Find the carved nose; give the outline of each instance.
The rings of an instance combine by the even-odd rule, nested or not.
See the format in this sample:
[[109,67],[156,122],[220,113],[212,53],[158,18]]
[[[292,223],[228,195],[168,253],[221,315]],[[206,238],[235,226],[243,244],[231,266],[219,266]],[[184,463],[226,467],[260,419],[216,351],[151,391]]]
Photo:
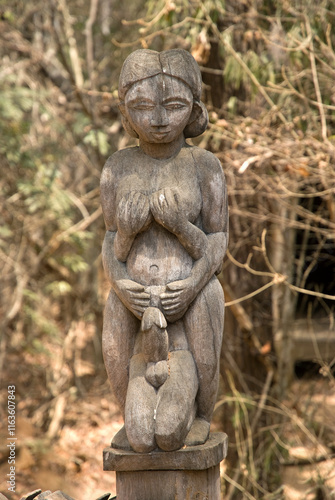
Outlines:
[[167,112],[164,106],[156,106],[153,112],[152,118],[151,121],[151,125],[158,127],[168,125]]

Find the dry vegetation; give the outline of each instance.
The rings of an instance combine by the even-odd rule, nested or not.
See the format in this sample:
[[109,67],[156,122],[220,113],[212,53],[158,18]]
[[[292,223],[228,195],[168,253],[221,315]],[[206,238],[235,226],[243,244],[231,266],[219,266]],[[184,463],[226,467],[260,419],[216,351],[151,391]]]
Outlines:
[[[116,92],[120,64],[130,51],[143,46],[158,50],[179,46],[191,51],[202,69],[210,126],[196,143],[214,152],[221,161],[227,177],[230,200],[230,247],[220,279],[227,298],[227,318],[222,360],[222,384],[214,426],[229,433],[230,451],[223,472],[225,499],[329,499],[334,497],[334,455],[335,451],[334,386],[335,214],[335,5],[334,0],[316,2],[243,0],[235,1],[137,1],[117,7],[109,0],[0,1],[0,182],[2,211],[0,228],[1,292],[1,422],[7,421],[7,384],[15,384],[17,401],[17,492],[11,496],[3,481],[0,490],[12,500],[34,489],[60,489],[81,500],[90,500],[114,489],[113,478],[101,472],[101,452],[121,421],[110,395],[101,356],[100,337],[103,307],[107,291],[101,268],[100,249],[104,231],[99,199],[99,177],[104,160],[113,152],[132,143],[121,129]],[[318,368],[315,376],[291,383],[292,351],[296,347],[292,332],[297,320],[304,321]],[[8,467],[5,443],[8,428],[3,425],[0,440],[1,482]],[[318,343],[315,326],[322,323],[329,336],[326,356]]]

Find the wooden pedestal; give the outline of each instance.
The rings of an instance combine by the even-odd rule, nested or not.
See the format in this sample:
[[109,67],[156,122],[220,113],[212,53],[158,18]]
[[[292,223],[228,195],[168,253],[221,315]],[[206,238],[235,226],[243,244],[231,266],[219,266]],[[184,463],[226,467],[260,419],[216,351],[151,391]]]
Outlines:
[[116,471],[117,500],[220,500],[220,471],[219,464],[226,457],[228,445],[227,435],[223,433],[212,433],[205,445],[184,448],[174,452],[168,452],[156,451],[146,454],[125,451],[112,448],[106,448],[103,453],[103,467],[105,471]]

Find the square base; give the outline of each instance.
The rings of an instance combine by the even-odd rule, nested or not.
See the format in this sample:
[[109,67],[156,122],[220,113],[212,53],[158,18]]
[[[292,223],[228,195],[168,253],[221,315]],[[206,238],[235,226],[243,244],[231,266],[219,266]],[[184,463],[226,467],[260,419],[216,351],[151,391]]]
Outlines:
[[220,500],[220,462],[227,456],[228,440],[227,434],[221,433],[211,433],[206,443],[202,445],[191,447],[185,447],[174,452],[155,451],[148,453],[139,453],[111,448],[106,448],[103,453],[104,471],[116,471],[116,478],[117,500]]

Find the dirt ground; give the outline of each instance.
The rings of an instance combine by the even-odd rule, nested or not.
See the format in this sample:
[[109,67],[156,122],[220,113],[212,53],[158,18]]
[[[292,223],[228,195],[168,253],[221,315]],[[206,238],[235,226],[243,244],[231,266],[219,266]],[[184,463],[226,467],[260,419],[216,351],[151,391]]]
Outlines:
[[[301,430],[293,432],[293,426],[286,425],[285,435],[287,436],[288,454],[286,464],[282,466],[282,480],[284,487],[284,500],[304,500],[335,499],[335,385],[333,379],[317,377],[294,381],[291,387],[290,394],[287,406],[295,410],[296,422]],[[307,433],[310,429],[315,432]],[[318,442],[313,438],[317,436]]]
[[8,491],[6,482],[9,469],[6,446],[7,438],[7,429],[3,424],[3,418],[0,433],[0,491],[11,500],[15,500],[35,489],[50,490],[61,490],[77,500],[93,500],[106,493],[115,494],[115,472],[102,472],[102,450],[109,445],[112,437],[122,425],[122,420],[118,411],[110,396],[107,383],[83,398],[67,401],[62,424],[54,439],[50,440],[48,436],[41,433],[41,429],[32,423],[33,417],[29,417],[18,409],[18,416],[16,420],[16,494],[12,494]]

